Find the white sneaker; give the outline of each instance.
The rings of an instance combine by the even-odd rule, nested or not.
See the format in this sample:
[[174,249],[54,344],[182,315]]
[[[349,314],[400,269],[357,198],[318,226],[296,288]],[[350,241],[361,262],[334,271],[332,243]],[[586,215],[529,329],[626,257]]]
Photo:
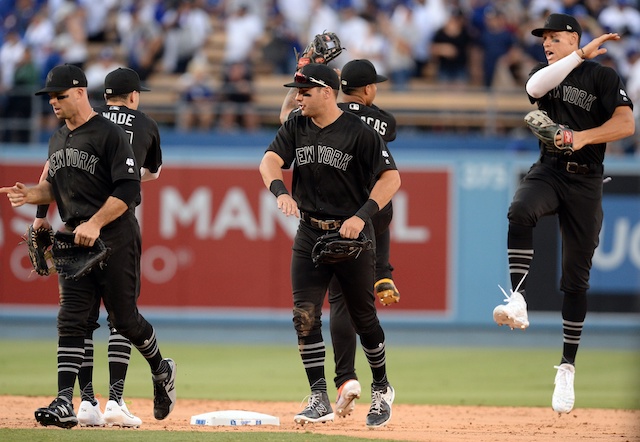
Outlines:
[[339,388],[336,403],[336,414],[340,417],[345,417],[352,413],[355,407],[355,400],[360,398],[361,390],[361,385],[356,379],[352,379],[343,383]]
[[497,306],[493,311],[493,317],[495,322],[499,325],[508,325],[512,330],[515,328],[526,329],[529,325],[527,310],[527,305],[523,295],[520,292],[511,290],[511,295],[507,295],[503,288],[499,286],[505,296],[505,300],[506,304]]
[[117,402],[112,400],[108,401],[105,408],[104,419],[105,423],[110,426],[115,426],[133,428],[138,428],[142,423],[141,419],[131,414],[123,400],[121,398],[120,404]]
[[100,407],[99,401],[98,400],[95,406],[89,401],[82,401],[78,410],[77,418],[78,422],[81,427],[94,426],[101,427],[105,425],[105,421],[102,413]]
[[553,410],[559,413],[569,413],[573,408],[575,400],[574,384],[575,368],[572,364],[565,363],[553,367],[558,370],[554,382],[555,386],[552,398],[552,406]]

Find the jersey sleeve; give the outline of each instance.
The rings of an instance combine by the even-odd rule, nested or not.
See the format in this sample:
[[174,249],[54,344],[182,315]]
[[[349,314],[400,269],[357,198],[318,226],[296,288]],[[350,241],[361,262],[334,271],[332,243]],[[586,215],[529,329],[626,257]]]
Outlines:
[[117,125],[109,122],[111,127],[108,132],[108,139],[107,143],[111,170],[111,178],[114,183],[120,180],[140,180],[140,172],[131,146],[124,130]]
[[615,70],[607,66],[599,66],[595,74],[596,77],[595,84],[603,86],[600,94],[603,108],[607,110],[611,116],[618,106],[630,106],[633,110],[633,104],[626,92],[625,85]]
[[299,118],[295,117],[284,122],[278,130],[274,139],[265,151],[272,151],[282,158],[284,162],[283,169],[289,169],[292,165],[294,161],[295,139],[293,135],[295,128],[298,123]]
[[147,169],[152,173],[156,173],[162,164],[162,159],[161,140],[157,123],[149,118],[151,124],[150,131],[150,141],[144,162],[141,166]]

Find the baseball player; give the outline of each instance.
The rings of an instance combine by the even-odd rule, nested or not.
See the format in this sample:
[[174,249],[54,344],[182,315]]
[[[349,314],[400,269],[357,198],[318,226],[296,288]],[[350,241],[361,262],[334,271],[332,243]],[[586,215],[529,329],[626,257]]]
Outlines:
[[[554,122],[565,125],[573,130],[573,140],[556,138],[555,143],[572,142],[574,151],[571,156],[540,143],[541,156],[519,184],[508,212],[508,261],[512,289],[508,296],[505,292],[506,304],[494,308],[493,319],[500,325],[523,329],[529,326],[525,297],[526,279],[534,253],[532,233],[539,217],[557,213],[562,239],[562,274],[560,288],[564,295],[562,308],[563,348],[560,364],[556,368],[555,387],[552,398],[552,409],[560,413],[568,413],[573,409],[575,399],[574,388],[575,361],[587,310],[587,293],[593,253],[598,244],[603,217],[602,203],[603,167],[606,143],[627,137],[634,133],[632,106],[620,77],[612,68],[603,66],[591,60],[607,51],[600,47],[607,41],[620,39],[618,34],[610,33],[597,37],[585,46],[580,47],[581,27],[574,17],[563,14],[550,14],[542,28],[534,29],[532,34],[541,38],[548,63],[539,65],[533,69],[526,84],[526,90],[531,102],[537,104]],[[571,132],[558,131],[566,136]]]
[[112,251],[105,267],[97,269],[76,281],[59,276],[58,349],[58,394],[51,404],[35,411],[35,418],[41,425],[71,428],[79,423],[73,408],[73,391],[77,375],[84,358],[84,342],[88,327],[88,320],[97,296],[102,299],[114,327],[139,350],[150,365],[154,389],[154,418],[165,419],[173,409],[176,399],[175,385],[176,365],[172,359],[162,357],[155,335],[155,330],[138,311],[137,305],[140,283],[140,260],[141,246],[139,226],[133,209],[140,200],[140,172],[126,134],[119,126],[100,116],[91,108],[87,93],[87,82],[83,71],[74,65],[61,65],[53,68],[47,76],[46,85],[36,95],[48,94],[50,103],[57,118],[66,122],[50,138],[47,179],[30,188],[19,182],[13,186],[0,188],[0,193],[5,193],[14,207],[30,204],[48,204],[55,201],[66,231],[74,232],[75,244],[91,247],[99,236]]
[[[361,389],[355,371],[356,333],[352,326],[339,283],[333,278],[329,287],[330,319],[330,328],[336,368],[336,376],[334,380],[338,393],[336,401],[336,414],[341,417],[345,417],[353,411],[356,399],[360,397]],[[378,74],[370,60],[356,59],[345,64],[341,72],[341,86],[344,102],[338,103],[338,107],[344,111],[354,113],[378,132],[386,143],[396,139],[396,121],[394,116],[373,104],[377,90],[376,84],[387,80],[387,77]],[[374,290],[384,305],[398,302],[400,295],[392,278],[393,268],[389,262],[390,250],[390,234],[389,227],[393,214],[392,201],[372,217],[376,240],[376,268]],[[301,111],[297,106],[288,113],[289,119]],[[287,108],[283,106],[285,113]],[[288,105],[293,106],[295,102]]]
[[[333,421],[334,415],[328,396],[324,367],[325,346],[321,330],[322,304],[331,279],[335,275],[344,293],[344,300],[372,372],[372,403],[365,422],[370,429],[384,426],[391,419],[391,408],[395,393],[387,378],[384,333],[377,317],[373,291],[375,268],[375,254],[373,250],[364,251],[352,260],[336,264],[314,264],[311,256],[312,248],[321,235],[333,231],[345,238],[357,238],[363,231],[369,239],[374,235],[371,217],[388,204],[400,185],[400,176],[381,136],[354,114],[342,111],[337,105],[337,96],[340,85],[338,75],[326,65],[312,63],[303,67],[285,87],[296,88],[295,98],[301,113],[283,123],[261,161],[260,170],[265,185],[276,196],[278,208],[286,215],[300,217],[301,221],[294,241],[291,268],[294,307],[293,320],[298,338],[298,347],[311,390],[307,407],[293,418],[296,423]],[[283,181],[283,169],[294,165],[291,196]]]
[[[118,68],[105,76],[104,87],[104,96],[107,104],[93,108],[97,113],[117,124],[124,129],[132,146],[136,161],[140,166],[141,182],[158,179],[162,165],[162,155],[159,132],[157,123],[145,114],[137,110],[140,102],[140,92],[150,90],[142,86],[137,72],[129,68]],[[126,375],[131,353],[131,343],[110,325],[110,333],[108,347],[108,354],[110,378],[109,383],[109,399],[102,414],[99,403],[95,398],[92,381],[94,348],[93,343],[93,331],[99,327],[98,323],[100,300],[97,299],[90,314],[88,333],[85,339],[85,358],[78,375],[78,380],[82,401],[78,410],[78,421],[81,426],[101,426],[105,424],[127,427],[139,427],[142,423],[141,419],[130,413],[122,397]]]

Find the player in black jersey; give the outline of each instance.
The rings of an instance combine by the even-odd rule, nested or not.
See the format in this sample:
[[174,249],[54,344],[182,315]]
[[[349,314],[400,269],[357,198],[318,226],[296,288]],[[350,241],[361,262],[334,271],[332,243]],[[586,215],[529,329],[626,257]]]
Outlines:
[[[158,126],[156,122],[138,109],[141,92],[150,90],[142,86],[137,72],[128,68],[118,68],[105,76],[104,93],[106,104],[93,108],[97,113],[117,124],[125,131],[134,153],[136,162],[140,167],[141,181],[156,180],[160,174],[162,163],[162,154]],[[98,323],[100,299],[97,299],[90,315],[88,332],[85,341],[85,359],[77,376],[82,400],[77,415],[80,426],[101,426],[105,424],[126,427],[139,427],[142,423],[141,419],[131,413],[123,399],[124,385],[131,352],[131,343],[125,338],[110,324],[110,331],[108,347],[109,379],[109,398],[103,414],[95,397],[92,380],[94,355],[93,332],[99,327]]]
[[[385,425],[391,417],[391,407],[395,394],[387,378],[384,332],[377,317],[373,291],[375,267],[375,254],[373,250],[362,252],[358,257],[340,264],[314,264],[311,258],[312,248],[320,236],[331,231],[339,231],[343,238],[356,238],[362,231],[371,239],[374,235],[371,218],[380,208],[386,206],[400,186],[400,177],[392,157],[380,135],[355,115],[338,108],[336,100],[340,85],[338,75],[326,65],[310,64],[303,67],[286,87],[296,88],[295,99],[300,109],[299,114],[284,122],[261,161],[260,170],[264,183],[276,195],[278,208],[286,215],[301,218],[293,247],[291,270],[294,306],[293,319],[298,338],[298,347],[311,390],[308,406],[293,418],[299,424],[332,420],[334,416],[328,397],[324,366],[325,346],[321,329],[322,304],[331,279],[335,274],[344,292],[344,300],[372,371],[372,403],[367,418],[367,427],[374,428]],[[283,168],[293,167],[292,196],[283,183]]]
[[573,147],[575,152],[569,155],[547,148],[540,142],[540,157],[519,184],[508,212],[508,259],[512,293],[505,294],[507,303],[494,308],[493,318],[498,324],[523,329],[529,325],[525,297],[525,283],[533,256],[533,229],[540,217],[557,213],[562,239],[562,273],[560,288],[564,294],[562,307],[563,341],[562,357],[557,369],[552,404],[553,411],[566,414],[572,410],[575,400],[574,388],[575,360],[587,311],[587,293],[593,254],[598,244],[603,218],[602,201],[603,171],[606,143],[627,137],[634,133],[633,105],[618,74],[611,68],[590,60],[606,52],[601,46],[607,41],[620,39],[616,33],[603,34],[580,48],[581,27],[574,17],[563,14],[550,14],[542,28],[534,29],[532,34],[541,38],[548,63],[541,64],[533,69],[525,87],[531,102],[535,103],[557,123],[565,125],[573,130]]
[[58,394],[49,406],[36,410],[35,417],[40,424],[70,428],[78,424],[73,408],[73,392],[77,374],[84,359],[84,342],[88,327],[88,319],[97,296],[102,299],[114,327],[134,345],[147,360],[151,369],[154,389],[154,415],[156,419],[165,419],[172,410],[176,400],[175,383],[176,366],[172,359],[163,359],[155,335],[155,330],[138,311],[137,302],[140,286],[140,256],[141,252],[140,229],[133,210],[140,199],[140,172],[125,132],[117,125],[98,115],[91,107],[87,93],[87,82],[83,71],[72,65],[61,65],[52,69],[47,76],[46,86],[35,95],[48,94],[50,103],[57,118],[66,122],[52,136],[49,142],[47,178],[35,186],[28,187],[19,182],[11,187],[0,188],[0,193],[6,193],[12,205],[18,207],[27,204],[48,204],[55,201],[66,231],[74,232],[76,245],[91,246],[99,236],[111,250],[106,266],[93,271],[76,281],[59,276],[58,349]]
[[[347,417],[354,409],[356,399],[360,397],[361,389],[355,371],[355,356],[357,343],[356,334],[346,308],[339,283],[334,276],[329,286],[330,320],[330,328],[336,368],[336,376],[334,380],[338,393],[336,400],[336,414],[341,417]],[[379,75],[371,62],[363,59],[356,59],[345,64],[340,75],[344,102],[337,103],[339,108],[357,115],[380,134],[386,143],[396,139],[396,121],[393,115],[377,107],[374,103],[377,91],[376,84],[388,80],[385,76]],[[376,266],[374,290],[385,306],[399,301],[400,295],[392,278],[393,268],[389,262],[390,250],[390,234],[389,227],[393,214],[392,201],[372,217],[376,240]],[[291,100],[293,94],[288,94],[282,109],[288,120],[300,112],[295,102]]]

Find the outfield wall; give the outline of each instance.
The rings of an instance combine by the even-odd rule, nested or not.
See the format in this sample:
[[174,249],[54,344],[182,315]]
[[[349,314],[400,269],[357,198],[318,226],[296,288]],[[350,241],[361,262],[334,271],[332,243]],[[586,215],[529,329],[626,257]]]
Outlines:
[[[160,180],[143,184],[143,202],[138,211],[143,233],[142,288],[140,304],[174,314],[231,311],[285,316],[291,305],[289,274],[290,248],[298,220],[284,217],[278,212],[272,195],[265,189],[257,169],[265,146],[235,146],[210,148],[178,146],[164,147],[165,161]],[[508,287],[506,255],[507,208],[520,175],[535,161],[535,153],[511,150],[501,151],[416,149],[394,146],[393,150],[404,184],[394,199],[391,258],[402,301],[383,313],[398,320],[439,324],[491,325],[491,310],[503,300],[497,284]],[[605,187],[605,223],[594,262],[590,300],[591,310],[603,313],[606,322],[637,325],[640,314],[640,159],[611,158],[606,161],[606,175],[613,178]],[[6,200],[0,200],[0,256],[3,268],[0,283],[0,307],[54,307],[57,302],[57,285],[54,277],[39,277],[32,273],[25,246],[18,242],[35,211],[33,207],[11,208]],[[557,313],[561,296],[557,293],[559,249],[554,218],[549,218],[535,230],[548,232],[545,242],[536,233],[536,257],[530,278],[530,306],[533,311]],[[46,146],[16,147],[5,146],[0,149],[0,183],[7,186],[18,180],[36,182],[46,155]],[[61,223],[52,210],[54,227]]]

